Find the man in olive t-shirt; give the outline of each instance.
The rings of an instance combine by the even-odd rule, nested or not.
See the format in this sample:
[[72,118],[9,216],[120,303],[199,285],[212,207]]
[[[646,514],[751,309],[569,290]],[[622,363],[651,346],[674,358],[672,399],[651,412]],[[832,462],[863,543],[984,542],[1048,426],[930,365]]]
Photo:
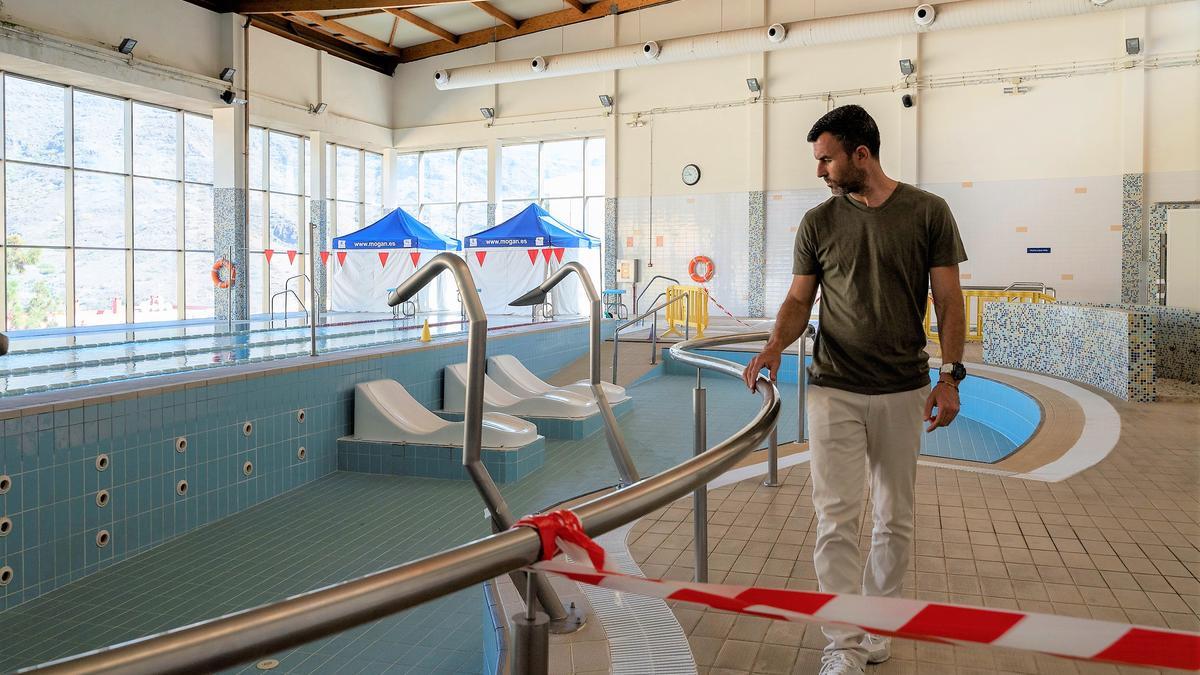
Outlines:
[[[745,383],[753,390],[760,370],[765,367],[774,381],[784,348],[795,342],[806,328],[818,285],[822,290],[819,327],[815,340],[808,398],[813,499],[818,523],[813,559],[820,591],[898,597],[910,559],[914,528],[914,489],[922,419],[931,423],[927,430],[949,425],[959,410],[958,383],[966,374],[960,362],[966,326],[957,264],[967,259],[952,214],[942,198],[886,177],[879,163],[880,135],[873,119],[860,106],[842,106],[821,117],[809,133],[819,176],[835,195],[805,215],[795,238],[792,284],[768,343],[744,370]],[[865,664],[885,661],[891,652],[888,641],[851,628],[827,626],[823,630],[829,642],[822,660],[821,674],[862,673]],[[944,364],[937,385],[931,389],[923,320],[931,284]],[[868,465],[873,507],[871,548],[865,569],[859,576],[859,517]]]

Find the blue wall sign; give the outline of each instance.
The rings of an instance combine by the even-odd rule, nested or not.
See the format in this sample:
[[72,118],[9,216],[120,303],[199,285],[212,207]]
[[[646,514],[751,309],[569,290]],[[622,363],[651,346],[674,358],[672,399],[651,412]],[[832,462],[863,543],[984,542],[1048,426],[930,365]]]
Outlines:
[[1049,247],[1030,247],[1026,249],[1028,254],[1036,254],[1051,253],[1051,248]]

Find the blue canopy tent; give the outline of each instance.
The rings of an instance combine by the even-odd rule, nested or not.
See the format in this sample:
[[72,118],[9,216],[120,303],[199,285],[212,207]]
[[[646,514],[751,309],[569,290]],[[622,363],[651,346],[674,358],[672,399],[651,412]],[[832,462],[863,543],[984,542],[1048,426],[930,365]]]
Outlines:
[[[580,261],[595,274],[599,263],[600,240],[567,225],[536,204],[531,204],[522,211],[496,226],[464,238],[466,259],[479,287],[485,309],[490,314],[510,314],[525,311],[507,304],[539,283],[565,262]],[[586,300],[576,280],[562,282],[552,293],[551,300],[556,312],[567,314],[586,313],[588,309]]]
[[[458,240],[435,232],[402,209],[397,208],[369,226],[333,240],[334,260],[328,261],[331,266],[331,309],[339,311],[390,312],[386,301],[389,290],[408,278],[421,263],[439,252],[461,250]],[[440,278],[418,296],[418,304],[423,311],[454,310],[452,292],[447,303],[446,285]]]

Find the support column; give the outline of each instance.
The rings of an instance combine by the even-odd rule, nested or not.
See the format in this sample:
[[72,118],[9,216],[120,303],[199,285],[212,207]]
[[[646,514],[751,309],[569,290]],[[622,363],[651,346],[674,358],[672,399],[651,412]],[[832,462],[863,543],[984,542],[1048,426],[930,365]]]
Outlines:
[[[1121,303],[1151,303],[1155,292],[1154,284],[1158,277],[1157,250],[1148,250],[1148,229],[1145,224],[1144,180],[1145,150],[1145,110],[1146,100],[1145,71],[1140,65],[1123,70],[1121,76],[1122,222]],[[1125,25],[1125,37],[1139,37],[1145,40],[1146,28],[1146,8],[1126,10],[1123,14]]]
[[[747,56],[747,78],[758,78],[761,91],[753,95],[756,101],[747,107],[747,134],[746,138],[747,158],[746,174],[747,178],[748,253],[747,275],[748,295],[747,314],[751,317],[765,317],[766,254],[765,188],[767,141],[766,106],[763,100],[770,85],[767,75],[767,54],[763,52]],[[750,12],[753,25],[765,25],[765,0],[756,0]]]
[[501,162],[501,144],[499,140],[493,137],[487,144],[488,179],[487,194],[487,228],[494,227],[497,223],[497,212],[499,195],[498,190],[498,185]]
[[[328,270],[337,263],[334,252],[330,251],[324,264],[320,264],[320,253],[328,250],[331,233],[329,227],[329,212],[332,206],[325,180],[327,173],[327,156],[323,134],[316,131],[309,131],[310,159],[305,179],[309,188],[310,202],[308,220],[312,237],[312,250],[318,261],[314,268],[314,283],[319,300],[321,311],[328,311]],[[389,150],[385,156],[384,174],[385,178],[385,204],[392,208],[388,201],[388,183],[386,178],[389,174]]]
[[[213,212],[215,257],[228,257],[236,270],[237,279],[231,290],[214,288],[214,314],[217,319],[246,320],[249,314],[248,298],[250,285],[248,243],[247,110],[247,105],[233,105],[213,108],[214,207]],[[238,68],[231,87],[239,98],[246,98],[245,28],[240,14],[223,15],[221,30],[221,51],[226,57],[225,62]]]
[[[615,69],[604,74],[603,79],[606,92],[613,100],[613,107],[605,121],[605,195],[602,279],[604,289],[614,289],[618,288],[616,276],[618,255],[621,249],[618,245],[617,200],[617,185],[619,111],[621,107],[621,98],[619,94],[619,71]],[[617,22],[615,16],[610,16],[610,46],[618,46]],[[632,296],[625,301],[632,309]]]
[[248,246],[247,203],[246,146],[244,131],[246,112],[244,106],[229,106],[213,109],[214,171],[214,202],[213,215],[215,256],[229,258],[238,274],[231,291],[214,287],[214,305],[216,319],[244,320],[248,318],[248,292],[250,284]]
[[395,161],[398,154],[394,148],[386,148],[383,152],[383,170],[382,174],[383,180],[383,205],[385,213],[389,213],[396,208],[400,206],[396,193],[395,176]]
[[898,99],[905,94],[912,95],[915,105],[911,108],[904,108],[899,99],[896,101],[900,116],[900,130],[898,154],[900,162],[898,180],[916,186],[919,181],[919,113],[921,106],[915,83],[922,65],[920,58],[920,34],[910,34],[898,37],[899,48],[898,59],[911,59],[916,66],[917,72],[907,78],[911,88],[902,89],[897,96]]

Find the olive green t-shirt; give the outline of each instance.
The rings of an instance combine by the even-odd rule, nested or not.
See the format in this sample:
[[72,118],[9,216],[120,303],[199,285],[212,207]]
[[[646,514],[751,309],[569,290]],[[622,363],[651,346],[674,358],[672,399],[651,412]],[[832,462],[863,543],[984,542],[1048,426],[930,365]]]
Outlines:
[[930,384],[924,327],[930,268],[957,264],[967,259],[953,216],[944,199],[901,182],[887,200],[877,207],[868,207],[847,196],[835,196],[805,214],[795,240],[793,275],[817,275],[822,293],[819,308],[819,325],[809,372],[811,384],[866,394],[883,394],[909,391]]

